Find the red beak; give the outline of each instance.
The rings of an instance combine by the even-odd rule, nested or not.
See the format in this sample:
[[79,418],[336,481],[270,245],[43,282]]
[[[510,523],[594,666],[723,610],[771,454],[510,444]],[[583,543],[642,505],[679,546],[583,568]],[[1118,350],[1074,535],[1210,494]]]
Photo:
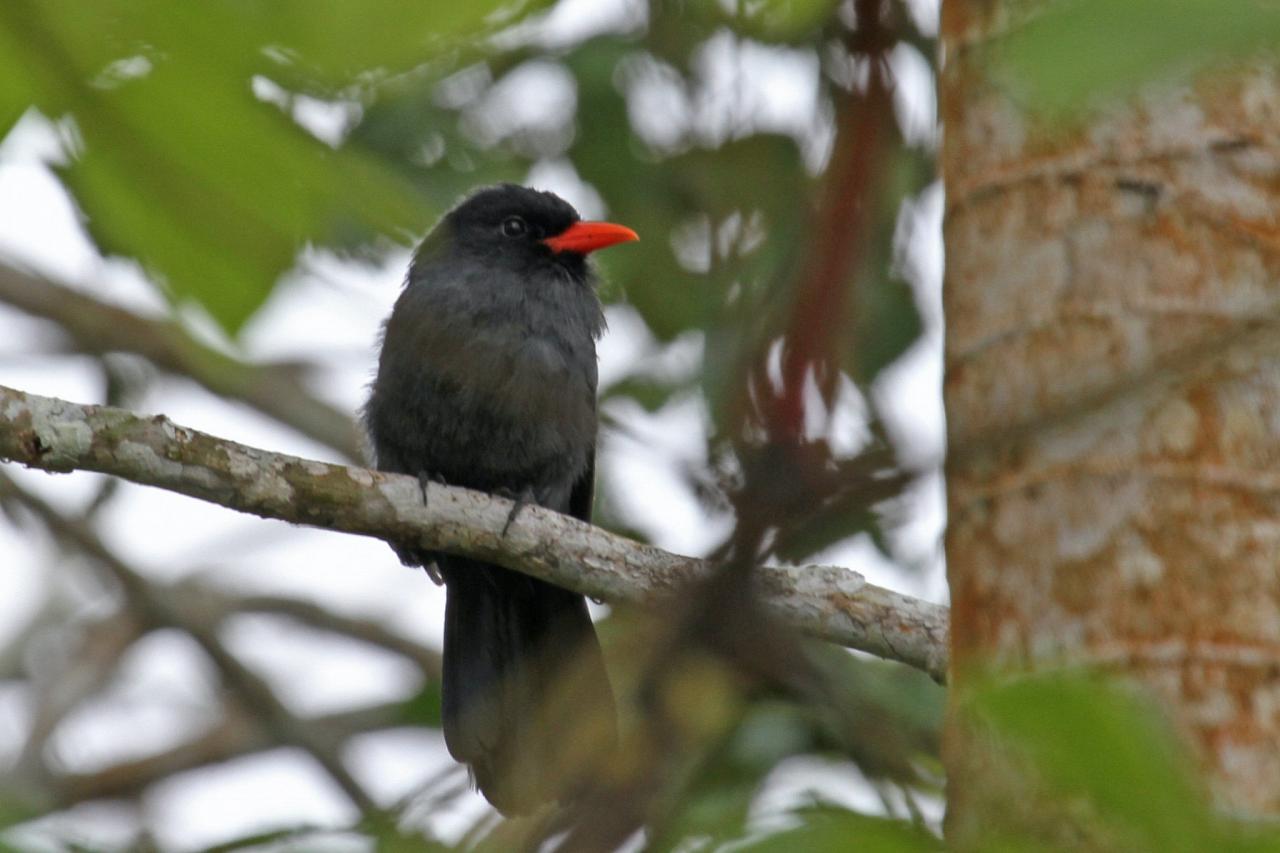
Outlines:
[[631,229],[621,225],[606,222],[580,221],[573,224],[560,234],[546,238],[542,242],[557,253],[567,251],[584,254],[619,243],[639,240],[638,235]]

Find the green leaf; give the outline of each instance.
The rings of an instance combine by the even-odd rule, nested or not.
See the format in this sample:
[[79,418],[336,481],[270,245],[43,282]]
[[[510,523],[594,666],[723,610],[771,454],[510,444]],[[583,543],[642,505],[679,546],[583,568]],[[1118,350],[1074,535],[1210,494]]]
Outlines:
[[942,844],[935,838],[903,821],[868,816],[832,807],[804,812],[802,825],[732,848],[740,853],[796,853],[801,850],[816,853],[842,853],[855,850],[867,853],[920,853],[943,850]]
[[854,318],[856,338],[851,367],[856,370],[856,377],[861,383],[868,384],[876,378],[882,370],[903,355],[920,337],[923,327],[913,292],[909,285],[896,276],[878,274],[868,269],[865,279],[856,290],[857,295]]
[[1136,833],[1155,851],[1196,851],[1219,849],[1212,841],[1210,815],[1193,780],[1192,765],[1157,707],[1130,690],[1096,679],[1079,676],[1052,675],[1015,679],[985,687],[975,695],[974,708],[1028,757],[1045,780],[1065,796],[1085,796],[1103,818]]
[[932,787],[919,771],[922,765],[941,768],[940,747],[946,690],[917,670],[890,662],[869,659],[829,645],[815,643],[809,647],[809,658],[821,673],[832,694],[827,706],[819,709],[832,739],[832,748],[840,754],[850,756],[867,778],[926,788]]
[[990,48],[997,78],[1014,91],[1022,93],[1030,106],[1058,118],[1101,100],[1125,96],[1144,83],[1164,75],[1189,70],[1210,61],[1233,60],[1262,51],[1273,52],[1280,43],[1280,4],[1268,2],[1234,5],[1215,0],[1072,0],[1054,3]]
[[744,833],[751,805],[772,767],[788,756],[804,752],[812,743],[811,726],[796,707],[782,702],[758,701],[751,706],[724,740],[713,747],[687,784],[671,794],[669,814],[657,822],[649,846],[654,850],[684,849],[689,839],[726,840],[741,837]]
[[782,531],[773,549],[778,558],[793,563],[797,563],[814,554],[860,533],[871,533],[878,525],[878,519],[874,511],[860,495],[852,494],[842,500],[824,504],[815,503],[805,517],[788,526]]
[[196,300],[232,333],[265,301],[279,276],[292,266],[299,250],[310,242],[349,248],[389,236],[406,242],[424,231],[435,209],[383,159],[356,145],[335,150],[300,128],[280,107],[260,101],[253,92],[253,79],[308,73],[330,83],[350,82],[357,73],[381,75],[423,64],[460,37],[492,29],[498,17],[524,13],[537,4],[489,2],[467,4],[281,0],[270,2],[239,0],[174,5],[163,0],[84,0],[52,5],[15,0],[0,7],[0,118],[9,121],[29,104],[54,117],[70,114],[80,139],[63,177],[84,212],[88,229],[104,251],[136,257],[158,278],[174,301]]
[[616,382],[602,393],[602,402],[619,397],[623,397],[633,400],[649,412],[657,412],[677,393],[687,390],[687,384],[682,382],[673,383],[645,375],[634,375]]
[[833,21],[838,0],[738,0],[727,4],[721,0],[685,0],[679,3],[669,3],[667,17],[688,29],[692,23],[695,34],[704,36],[716,28],[727,25],[743,36],[769,42],[794,42],[815,38],[827,24]]
[[550,5],[550,0],[473,0],[463,3],[444,0],[258,0],[221,0],[220,5],[226,7],[247,30],[253,45],[269,45],[275,53],[298,61],[312,74],[339,84],[349,84],[357,74],[374,70],[384,73],[407,71],[456,44],[457,40],[475,37]]
[[[835,10],[838,4],[837,0],[753,0],[743,0],[735,4],[736,13],[729,18],[739,30],[745,34],[764,40],[775,41],[794,41],[815,35],[817,31],[833,19]],[[717,0],[712,0],[718,7],[724,8]]]
[[896,260],[904,249],[895,243],[898,223],[905,201],[916,196],[934,179],[936,171],[932,152],[898,145],[886,157],[884,186],[876,210],[876,216],[854,288],[856,298],[852,300],[850,326],[854,331],[854,345],[847,354],[845,369],[861,383],[868,386],[883,369],[893,363],[919,339],[923,326],[912,288],[898,275]]
[[401,710],[401,714],[405,724],[430,728],[440,728],[442,724],[442,695],[440,681],[428,681],[417,694],[405,702]]
[[480,185],[505,181],[521,181],[528,165],[509,156],[502,149],[481,150],[459,130],[459,111],[439,106],[433,99],[433,90],[439,79],[429,75],[415,75],[412,79],[394,86],[383,86],[364,108],[362,118],[349,135],[345,148],[364,152],[389,164],[399,179],[411,185],[425,200],[435,214],[451,207],[462,195]]

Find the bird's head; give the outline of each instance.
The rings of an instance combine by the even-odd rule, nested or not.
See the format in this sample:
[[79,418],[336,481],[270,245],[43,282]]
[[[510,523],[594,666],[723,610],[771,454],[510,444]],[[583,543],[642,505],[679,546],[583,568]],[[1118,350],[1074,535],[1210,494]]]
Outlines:
[[639,239],[635,232],[624,226],[606,222],[583,221],[571,205],[555,194],[512,184],[502,184],[476,191],[448,212],[419,249],[418,258],[438,257],[442,254],[475,258],[487,264],[522,273],[560,266],[581,280],[587,277],[585,258],[591,252],[619,243]]

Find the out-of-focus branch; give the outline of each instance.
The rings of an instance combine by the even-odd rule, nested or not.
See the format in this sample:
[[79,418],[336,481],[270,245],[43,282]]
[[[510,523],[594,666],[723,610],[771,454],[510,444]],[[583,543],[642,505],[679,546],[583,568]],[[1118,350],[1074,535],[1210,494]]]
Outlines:
[[[48,741],[59,724],[84,701],[107,685],[116,674],[126,651],[147,632],[147,628],[126,614],[115,613],[81,627],[74,646],[58,667],[43,678],[33,678],[34,695],[33,710],[27,742],[18,761],[18,768],[38,768],[42,761]],[[8,490],[0,483],[0,495]]]
[[128,607],[141,622],[157,628],[172,627],[187,632],[212,660],[229,686],[255,711],[255,715],[278,743],[295,745],[307,751],[327,772],[362,813],[373,814],[381,812],[376,803],[344,766],[334,742],[303,725],[282,703],[268,684],[231,653],[217,635],[217,625],[208,615],[180,608],[170,601],[162,589],[151,584],[116,556],[86,523],[66,517],[37,496],[22,489],[8,477],[0,476],[0,495],[18,499],[61,539],[73,542],[79,550],[94,560],[119,584],[126,598]]
[[[22,624],[0,650],[0,681],[21,679],[27,677],[26,653],[33,641],[50,626],[56,624],[65,624],[72,616],[70,609],[62,598],[46,591],[43,602]],[[0,510],[8,509],[0,498]]]
[[[55,673],[37,701],[29,741],[11,775],[22,782],[24,801],[41,811],[64,808],[86,800],[136,796],[151,784],[173,774],[279,746],[281,742],[238,703],[227,703],[217,724],[203,733],[164,751],[88,773],[64,773],[43,765],[44,747],[49,734],[64,717],[110,678],[126,647],[157,625],[142,623],[124,601],[126,608],[81,629],[82,637],[66,671]],[[194,580],[171,586],[147,582],[153,598],[164,600],[184,627],[191,621],[217,626],[238,613],[268,613],[384,648],[413,661],[429,679],[440,677],[440,654],[371,620],[334,613],[309,602],[273,595],[237,595]],[[293,720],[293,725],[313,730],[315,740],[339,745],[355,735],[399,725],[405,721],[403,704],[394,702],[317,718]],[[0,473],[0,503],[11,501],[25,507],[54,535],[79,552],[87,541],[75,522],[61,515]],[[100,541],[89,542],[89,554],[101,563],[107,555]],[[111,556],[107,566],[119,580],[119,559]],[[38,623],[42,628],[50,620],[41,618]]]
[[143,317],[32,273],[0,263],[0,300],[26,313],[55,322],[74,342],[78,350],[92,354],[123,352],[140,355],[163,370],[192,379],[218,396],[241,401],[355,461],[360,459],[356,428],[350,416],[308,394],[302,383],[302,367],[283,363],[251,364],[229,356],[195,340],[174,321]]
[[258,613],[284,616],[300,624],[363,642],[398,654],[414,663],[428,678],[437,679],[442,675],[440,653],[372,620],[339,614],[314,603],[284,596],[264,595],[232,595],[212,588],[206,584],[184,584],[180,591],[181,596],[189,596],[192,602],[203,602],[203,606],[214,610],[223,617],[243,613]]
[[[56,775],[48,782],[53,794],[52,808],[60,808],[95,799],[122,798],[136,796],[152,784],[181,772],[278,747],[280,743],[259,725],[253,716],[229,707],[226,714],[212,728],[193,738],[157,754],[119,763],[94,772]],[[359,734],[391,728],[404,722],[404,709],[400,703],[387,703],[315,718],[297,718],[296,725],[312,732],[313,737],[335,743],[342,743]]]
[[[591,596],[615,602],[651,602],[672,595],[693,580],[710,576],[710,564],[631,541],[540,507],[527,507],[504,536],[512,502],[469,490],[430,484],[425,496],[416,478],[318,462],[256,449],[176,425],[163,416],[144,418],[120,409],[75,404],[0,387],[0,457],[49,471],[91,470],[166,489],[256,515],[473,557],[523,572]],[[859,574],[836,566],[763,567],[757,577],[765,606],[787,623],[808,634],[912,665],[943,682],[947,663],[947,608],[868,584]]]
[[[126,648],[154,627],[143,624],[128,610],[114,612],[78,630],[77,649],[68,656],[68,667],[51,674],[38,688],[30,735],[22,756],[10,775],[22,781],[27,800],[44,811],[67,807],[86,800],[135,796],[152,783],[173,774],[279,746],[279,742],[236,703],[225,704],[221,719],[204,733],[162,752],[88,773],[62,773],[43,765],[45,743],[57,724],[111,678]],[[440,654],[371,620],[333,613],[309,602],[273,595],[236,595],[199,582],[185,581],[173,586],[150,583],[154,594],[167,600],[184,622],[191,618],[219,624],[239,613],[270,613],[392,651],[414,662],[430,680],[440,677]],[[296,720],[297,725],[313,729],[317,737],[329,743],[342,743],[354,735],[395,726],[405,722],[403,704],[394,702],[317,718]],[[79,551],[82,539],[71,532],[69,520],[56,522],[53,512],[0,473],[0,501],[16,501],[35,514],[54,535],[66,538],[68,546]],[[23,635],[48,628],[53,616],[41,616]],[[12,676],[20,674],[15,664]]]

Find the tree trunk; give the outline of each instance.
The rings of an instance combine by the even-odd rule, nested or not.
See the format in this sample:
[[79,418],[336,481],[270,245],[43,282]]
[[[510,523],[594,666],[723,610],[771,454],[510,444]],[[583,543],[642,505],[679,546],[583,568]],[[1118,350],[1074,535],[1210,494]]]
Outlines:
[[[979,664],[1008,673],[1083,665],[1129,676],[1152,690],[1191,744],[1217,806],[1245,816],[1280,816],[1280,360],[1280,80],[1274,67],[1251,65],[1204,73],[1190,83],[1165,86],[1062,127],[1049,127],[998,87],[979,56],[1027,2],[951,0],[943,8],[941,99],[946,193],[946,403],[949,425],[947,558],[953,606],[952,653],[954,694],[961,703]],[[982,829],[1009,818],[1023,790],[953,703],[946,753],[951,792],[947,832],[958,847],[976,847]]]

